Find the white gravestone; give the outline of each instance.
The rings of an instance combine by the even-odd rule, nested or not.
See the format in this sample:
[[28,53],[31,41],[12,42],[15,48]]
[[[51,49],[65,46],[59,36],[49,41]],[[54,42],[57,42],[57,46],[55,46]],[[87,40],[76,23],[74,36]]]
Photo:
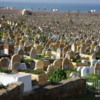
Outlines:
[[74,53],[75,51],[75,44],[72,44],[71,47],[71,49]]
[[97,62],[97,60],[96,59],[92,59],[91,62],[91,66],[94,66]]
[[90,74],[93,74],[94,72],[94,66],[90,66]]
[[60,59],[61,57],[61,49],[59,48],[58,47],[56,55],[56,59]]
[[96,62],[100,64],[100,60],[99,60]]
[[4,54],[9,54],[8,49],[4,49]]
[[87,76],[87,75],[91,74],[90,67],[83,67],[81,70],[81,74],[82,78],[83,76]]
[[8,86],[6,85],[16,82],[20,82],[24,83],[24,93],[27,92],[33,91],[32,90],[32,84],[31,79],[31,75],[27,74],[11,73],[11,74],[0,73],[0,84],[1,82],[4,86]]

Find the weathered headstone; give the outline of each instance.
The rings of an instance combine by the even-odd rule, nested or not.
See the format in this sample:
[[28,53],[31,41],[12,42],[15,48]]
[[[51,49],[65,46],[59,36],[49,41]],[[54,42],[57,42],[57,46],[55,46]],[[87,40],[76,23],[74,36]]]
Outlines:
[[[10,69],[14,69],[15,70],[20,68],[20,61],[21,63],[20,56],[18,54],[14,54],[11,59]],[[16,67],[17,67],[17,68],[16,69]]]
[[35,57],[36,59],[37,55],[35,48],[32,48],[30,52],[30,58],[34,59]]
[[24,49],[25,49],[25,53],[29,53],[32,47],[32,45],[28,45],[30,46],[25,46]]
[[62,62],[62,69],[65,69],[66,70],[70,68],[73,68],[73,64],[71,62],[68,58],[64,58]]
[[37,45],[36,48],[36,52],[37,54],[41,54],[42,52],[42,45]]
[[72,51],[68,51],[65,56],[65,58],[71,59],[71,58],[75,56],[75,53]]
[[39,60],[39,61],[36,62],[35,66],[35,70],[42,70],[43,72],[44,66],[44,62]]
[[4,53],[8,55],[13,55],[14,53],[14,45],[12,44],[4,44]]
[[0,60],[0,68],[5,69],[9,69],[10,59],[6,57],[2,57]]
[[20,57],[20,59],[22,59],[24,54],[24,53],[23,49],[19,49],[21,50],[17,50],[19,51],[17,52]]
[[51,49],[53,51],[55,47],[54,43],[50,43],[52,44],[49,44],[49,49]]
[[22,70],[26,70],[27,69],[26,64],[27,63],[20,63],[20,69]]
[[57,67],[59,69],[63,68],[62,67],[62,60],[58,59],[60,60],[55,60],[53,63],[53,65]]
[[56,69],[57,71],[57,67],[54,65],[49,65],[47,69],[47,73],[51,73],[55,71]]

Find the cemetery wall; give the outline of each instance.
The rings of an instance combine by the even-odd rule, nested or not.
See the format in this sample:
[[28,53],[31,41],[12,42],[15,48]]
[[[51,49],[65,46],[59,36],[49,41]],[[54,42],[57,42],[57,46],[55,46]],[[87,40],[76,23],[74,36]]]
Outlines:
[[14,83],[10,85],[5,89],[0,90],[0,100],[61,100],[70,96],[78,95],[83,94],[87,93],[86,92],[85,88],[86,84],[86,81],[85,80],[78,77],[76,78],[74,78],[62,81],[63,82],[49,84],[34,90],[29,94],[24,94],[23,96],[23,86],[25,86],[21,83]]
[[71,79],[65,80],[59,83],[57,83],[49,84],[43,87],[37,88],[39,89],[34,90],[34,92],[28,95],[24,95],[23,100],[61,100],[70,96],[78,95],[83,94],[87,93],[86,92],[85,88],[86,84],[86,81],[85,80],[78,77],[78,78]]
[[8,88],[2,89],[0,91],[0,100],[23,100],[23,89],[24,85],[20,82],[16,83],[14,83],[9,85],[9,86],[6,87]]

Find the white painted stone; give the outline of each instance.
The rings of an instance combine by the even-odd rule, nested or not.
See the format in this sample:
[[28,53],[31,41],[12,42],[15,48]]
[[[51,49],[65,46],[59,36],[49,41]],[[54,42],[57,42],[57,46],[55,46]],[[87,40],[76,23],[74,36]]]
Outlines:
[[57,57],[55,56],[51,56],[51,59],[55,59]]
[[91,86],[92,85],[94,84],[90,82],[86,82],[86,84]]
[[0,81],[4,86],[8,86],[6,85],[16,82],[20,82],[24,83],[24,92],[28,92],[32,91],[32,84],[31,79],[31,75],[27,74],[15,73],[8,74],[2,73],[0,73]]
[[99,60],[96,62],[100,64],[100,60]]
[[58,47],[56,55],[56,59],[60,59],[61,57],[61,49],[59,48]]
[[91,62],[91,66],[94,66],[97,62],[97,60],[96,59],[92,59]]
[[71,72],[69,76],[71,77],[75,77],[79,76],[78,73],[74,72]]
[[7,40],[6,39],[2,39],[2,42],[7,43]]
[[88,64],[88,61],[83,59],[81,62],[87,64]]
[[4,54],[9,54],[8,49],[4,49]]
[[90,74],[91,74],[91,72],[90,67],[83,67],[81,70],[81,76],[84,77],[82,76],[86,76]]
[[94,72],[94,66],[90,66],[90,74],[93,74]]
[[73,43],[71,46],[71,49],[74,53],[75,51],[75,45]]

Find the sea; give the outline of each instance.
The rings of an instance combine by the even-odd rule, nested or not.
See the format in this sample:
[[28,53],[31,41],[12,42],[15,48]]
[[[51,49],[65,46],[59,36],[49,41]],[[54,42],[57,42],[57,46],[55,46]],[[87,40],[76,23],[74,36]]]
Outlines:
[[100,12],[100,4],[88,4],[90,3],[86,4],[82,4],[70,3],[72,4],[68,3],[43,3],[37,2],[39,3],[34,2],[36,3],[32,2],[15,2],[17,1],[11,2],[7,2],[9,1],[5,2],[4,0],[2,1],[0,1],[0,7],[10,7],[18,9],[26,9],[39,10],[43,11],[44,10],[51,11],[53,9],[58,9],[60,11],[84,11],[97,10],[95,11]]

